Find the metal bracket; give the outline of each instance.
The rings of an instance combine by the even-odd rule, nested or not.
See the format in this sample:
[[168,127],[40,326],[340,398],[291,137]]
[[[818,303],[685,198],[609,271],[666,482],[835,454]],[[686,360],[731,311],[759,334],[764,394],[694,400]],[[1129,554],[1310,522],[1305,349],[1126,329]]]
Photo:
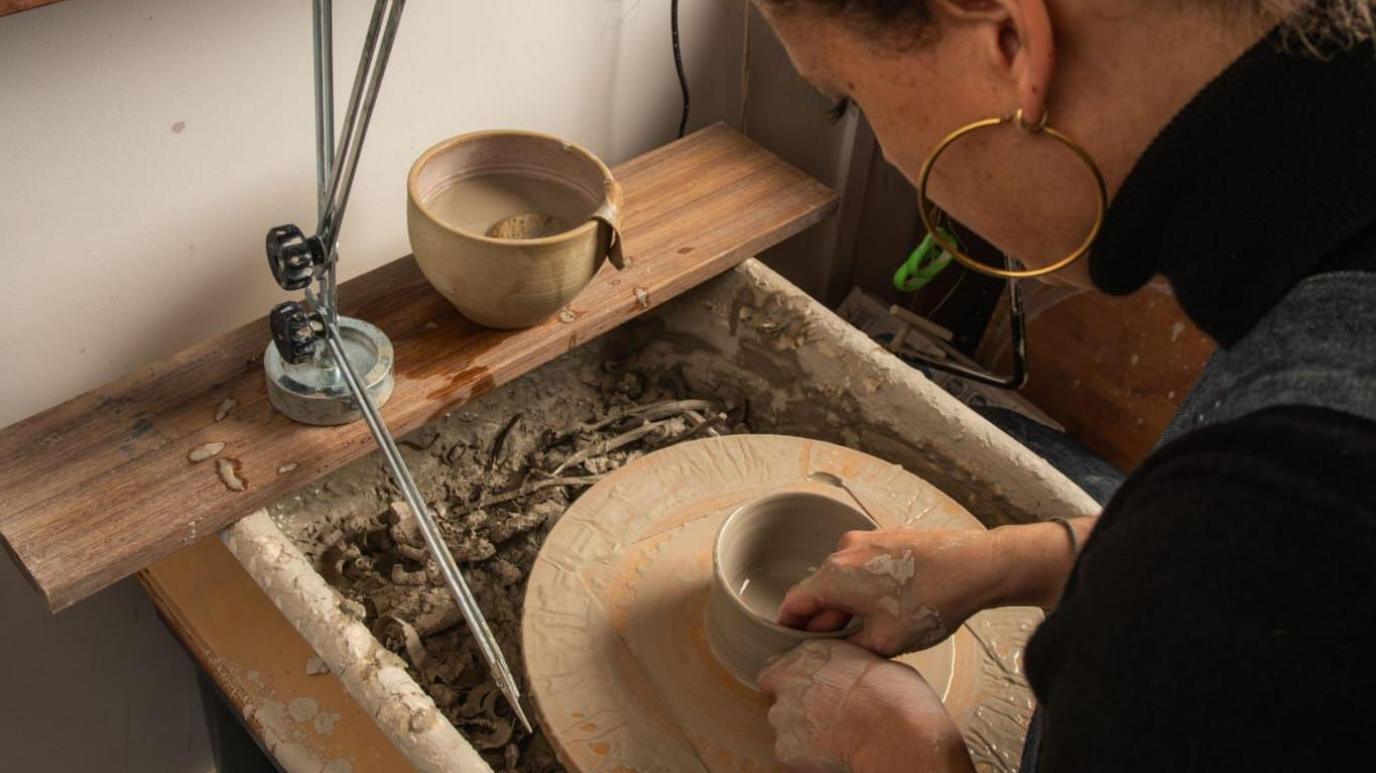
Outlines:
[[294,365],[308,361],[320,353],[321,345],[321,336],[323,329],[316,321],[312,319],[299,302],[287,301],[276,305],[270,313],[269,317],[273,340],[276,350],[285,362]]
[[327,263],[322,242],[316,236],[306,237],[296,225],[284,225],[269,229],[266,240],[266,249],[269,266],[275,279],[283,289],[295,291],[309,287],[316,275],[317,270]]
[[[368,28],[337,146],[334,129],[332,0],[313,0],[313,36],[316,136],[317,223],[313,235],[290,223],[268,230],[265,253],[273,276],[281,288],[292,291],[307,290],[318,281],[318,303],[325,322],[338,328],[363,371],[361,382],[374,402],[382,405],[390,396],[393,383],[391,343],[382,331],[366,322],[339,316],[337,292],[338,237],[366,135],[406,0],[376,0]],[[269,317],[274,344],[266,350],[264,364],[272,405],[293,420],[316,425],[349,423],[363,417],[338,364],[318,338],[305,338],[308,326],[302,321],[306,311],[297,302],[277,306]]]

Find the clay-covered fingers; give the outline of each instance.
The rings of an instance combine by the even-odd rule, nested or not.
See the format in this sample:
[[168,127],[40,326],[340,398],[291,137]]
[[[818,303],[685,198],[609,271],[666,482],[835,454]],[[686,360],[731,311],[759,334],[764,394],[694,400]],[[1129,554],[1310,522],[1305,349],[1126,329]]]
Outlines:
[[982,608],[991,588],[992,544],[985,533],[948,530],[883,529],[848,533],[840,539],[840,548],[825,559],[819,569],[788,592],[777,615],[779,624],[812,632],[830,632],[844,628],[853,617],[863,619],[863,629],[850,638],[851,643],[885,656],[931,647],[946,638],[961,622]]
[[811,618],[804,627],[806,631],[815,633],[839,631],[848,625],[853,616],[850,612],[840,609],[825,609]]
[[813,632],[835,631],[844,627],[852,617],[851,611],[836,605],[828,600],[824,593],[820,594],[812,590],[809,578],[793,588],[787,593],[779,611],[777,621],[782,625],[793,628]]
[[850,643],[832,638],[806,641],[771,664],[759,674],[759,687],[770,702],[767,718],[775,734],[775,755],[788,771],[867,771],[934,770],[971,771],[961,736],[935,691],[910,667],[882,658]]
[[801,581],[786,594],[780,608],[777,620],[781,625],[811,632],[837,631],[848,624],[853,616],[867,617],[883,613],[883,598],[893,595],[892,582],[875,581],[864,573],[857,573],[855,564],[863,562],[863,554],[853,549],[844,549],[829,556],[817,572]]
[[777,699],[789,689],[803,687],[819,669],[825,665],[830,658],[829,642],[818,640],[805,642],[782,655],[765,667],[757,678],[757,684],[762,694],[771,701]]
[[[859,690],[869,670],[887,662],[855,646],[839,640],[812,640],[803,643],[775,661],[760,674],[759,685],[771,704],[767,718],[775,733],[775,755],[785,769],[791,771],[825,771],[848,770],[853,749],[869,740],[863,695],[853,704],[848,699]],[[854,713],[846,713],[848,704]]]
[[776,659],[766,666],[757,677],[757,685],[762,695],[771,702],[777,699],[781,682],[787,673],[790,666],[789,660],[795,656],[795,651],[791,651]]
[[[828,600],[828,586],[825,580],[820,580],[820,592],[810,591],[803,583],[790,590],[781,606],[778,621],[781,625],[816,633],[838,631],[848,625],[854,616],[853,611],[836,600]],[[844,533],[838,541],[836,555],[858,547],[863,544],[868,532],[855,530]]]
[[857,547],[864,543],[871,532],[860,530],[853,530],[843,533],[838,541],[837,550],[838,552]]
[[781,669],[785,667],[783,662],[792,656],[794,652],[790,651],[772,661],[757,675],[756,684],[762,695],[772,701],[777,697],[777,680]]

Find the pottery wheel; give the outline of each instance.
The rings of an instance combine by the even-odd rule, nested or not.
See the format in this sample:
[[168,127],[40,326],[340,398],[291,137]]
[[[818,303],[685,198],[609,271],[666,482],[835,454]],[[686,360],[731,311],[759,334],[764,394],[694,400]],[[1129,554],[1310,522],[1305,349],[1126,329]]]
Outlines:
[[[531,573],[523,613],[524,654],[534,704],[544,730],[566,765],[575,770],[693,771],[774,770],[773,733],[766,720],[767,701],[737,681],[714,659],[705,640],[703,619],[712,571],[711,548],[719,524],[738,505],[770,491],[806,490],[855,504],[849,492],[808,478],[815,471],[838,475],[881,526],[981,529],[982,525],[954,500],[902,468],[857,451],[818,441],[783,436],[739,435],[688,442],[643,457],[609,475],[577,500],[550,532]],[[916,667],[935,688],[960,727],[979,770],[1015,771],[1033,704],[1021,670],[1023,643],[1042,616],[1038,609],[1011,608],[980,613],[946,641],[926,651],[898,658]]]

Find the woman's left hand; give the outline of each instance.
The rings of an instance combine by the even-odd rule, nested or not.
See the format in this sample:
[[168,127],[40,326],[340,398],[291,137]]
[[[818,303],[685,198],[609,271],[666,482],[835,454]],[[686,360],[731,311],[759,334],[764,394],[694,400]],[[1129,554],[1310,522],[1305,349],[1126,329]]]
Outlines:
[[961,735],[932,687],[910,666],[881,658],[858,646],[839,640],[810,640],[769,665],[759,677],[760,689],[773,702],[767,716],[776,733],[775,751],[781,763],[790,771],[853,771],[857,773],[897,771],[974,771]]

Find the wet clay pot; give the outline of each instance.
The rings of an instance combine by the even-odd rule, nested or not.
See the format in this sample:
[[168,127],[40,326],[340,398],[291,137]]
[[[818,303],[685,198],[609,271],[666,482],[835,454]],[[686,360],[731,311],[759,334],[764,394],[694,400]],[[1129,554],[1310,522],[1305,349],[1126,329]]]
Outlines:
[[859,620],[836,632],[811,633],[782,626],[774,622],[785,594],[792,586],[814,572],[836,548],[841,537],[848,531],[876,529],[876,524],[860,510],[841,501],[816,493],[796,491],[771,494],[744,505],[728,516],[717,533],[713,550],[713,575],[706,612],[707,644],[718,661],[742,683],[756,690],[756,677],[768,662],[808,639],[846,637],[860,628]]
[[590,152],[552,136],[532,132],[492,131],[461,135],[444,141],[422,153],[408,176],[408,234],[417,263],[431,284],[467,318],[488,327],[512,329],[531,326],[558,312],[583,290],[607,259],[623,268],[620,235],[621,190],[606,166]]

